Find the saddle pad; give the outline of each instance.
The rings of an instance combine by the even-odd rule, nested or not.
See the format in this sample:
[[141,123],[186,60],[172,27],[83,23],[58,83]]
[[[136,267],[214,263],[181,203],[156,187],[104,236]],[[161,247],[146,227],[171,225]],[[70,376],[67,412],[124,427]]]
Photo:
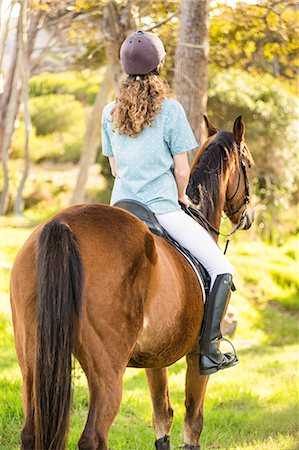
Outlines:
[[195,272],[199,282],[203,295],[203,301],[205,302],[210,290],[210,276],[204,267],[190,252],[171,237],[158,221],[154,213],[145,205],[137,201],[129,199],[125,199],[115,203],[113,206],[115,206],[130,212],[144,222],[152,233],[163,238],[184,256]]

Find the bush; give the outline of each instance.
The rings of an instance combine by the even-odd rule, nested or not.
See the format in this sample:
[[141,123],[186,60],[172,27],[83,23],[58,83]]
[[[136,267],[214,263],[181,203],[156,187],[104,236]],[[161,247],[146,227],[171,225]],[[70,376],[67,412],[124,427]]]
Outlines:
[[[30,158],[32,162],[37,163],[46,160],[50,160],[54,162],[76,162],[79,160],[86,126],[85,121],[85,112],[82,104],[69,94],[59,95],[50,94],[52,95],[45,95],[30,99],[30,109],[32,121],[32,127],[29,144],[30,150]],[[25,133],[23,121],[17,129],[14,134],[11,147],[11,158],[23,158]]]
[[30,99],[29,104],[32,123],[35,126],[37,135],[47,135],[59,131],[66,131],[77,122],[82,123],[83,117],[83,105],[71,95],[58,95],[51,94]]
[[[30,150],[30,160],[34,163],[39,163],[46,160],[50,160],[54,162],[76,162],[80,159],[80,154],[83,143],[83,139],[85,128],[84,123],[77,126],[73,126],[65,133],[58,132],[43,136],[37,136],[35,127],[32,127],[29,144]],[[22,158],[24,150],[24,125],[22,124],[15,132],[11,148],[11,158],[13,159]]]
[[93,104],[101,83],[102,75],[100,71],[94,73],[89,71],[80,72],[72,71],[68,71],[63,73],[55,74],[43,73],[33,77],[30,80],[30,97],[36,97],[54,94],[72,94],[78,100],[84,103]]

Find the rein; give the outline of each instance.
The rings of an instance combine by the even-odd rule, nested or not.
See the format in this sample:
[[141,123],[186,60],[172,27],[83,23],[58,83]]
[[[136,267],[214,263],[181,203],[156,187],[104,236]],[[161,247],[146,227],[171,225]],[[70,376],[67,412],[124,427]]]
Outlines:
[[240,204],[236,207],[229,211],[225,211],[226,216],[230,217],[237,213],[245,204],[246,207],[242,214],[239,222],[234,229],[230,233],[226,234],[222,233],[208,221],[204,214],[194,205],[190,205],[189,208],[184,207],[185,211],[194,219],[199,219],[208,227],[210,231],[214,232],[218,236],[222,236],[227,238],[224,253],[225,254],[227,250],[230,239],[229,239],[236,231],[240,229],[243,224],[247,214],[247,206],[249,202],[250,194],[250,188],[247,174],[246,167],[242,159],[241,147],[237,143],[237,147],[239,158],[239,164],[242,169],[239,171],[237,187],[235,193],[229,198],[225,197],[227,201],[231,201],[236,195],[239,189],[241,180],[241,170],[243,174],[244,178],[245,186],[245,192],[244,197]]
[[213,231],[216,235],[226,237],[230,237],[242,226],[247,214],[246,210],[243,212],[240,220],[236,227],[235,227],[231,233],[226,234],[222,233],[209,222],[204,215],[196,206],[190,204],[189,208],[186,208],[190,215],[191,216],[195,219],[197,219],[196,218],[201,220],[207,225],[209,229]]

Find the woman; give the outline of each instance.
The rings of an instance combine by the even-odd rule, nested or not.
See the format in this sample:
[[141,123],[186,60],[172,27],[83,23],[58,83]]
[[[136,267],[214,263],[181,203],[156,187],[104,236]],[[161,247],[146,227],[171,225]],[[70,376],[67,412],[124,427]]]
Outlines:
[[117,100],[106,105],[102,117],[102,146],[103,154],[108,157],[112,173],[115,178],[110,205],[121,199],[130,199],[137,200],[147,205],[156,215],[159,222],[175,240],[190,251],[206,268],[211,278],[211,291],[205,306],[204,324],[201,337],[200,374],[209,374],[236,364],[238,360],[235,354],[222,354],[216,344],[221,335],[220,323],[226,307],[232,283],[232,267],[206,230],[180,209],[179,201],[189,208],[191,202],[185,193],[190,173],[187,152],[198,146],[186,117],[184,110],[180,103],[171,97],[165,84],[160,80],[159,76],[166,53],[162,41],[153,34],[137,31],[125,40],[120,49],[121,64],[128,77],[122,84]]

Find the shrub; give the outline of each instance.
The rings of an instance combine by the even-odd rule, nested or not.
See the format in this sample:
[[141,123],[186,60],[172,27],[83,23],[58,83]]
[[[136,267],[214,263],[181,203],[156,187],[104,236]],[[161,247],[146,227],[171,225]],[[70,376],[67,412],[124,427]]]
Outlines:
[[[77,126],[73,126],[65,133],[57,132],[43,136],[37,136],[35,127],[32,127],[29,144],[30,150],[30,160],[34,163],[38,163],[46,160],[50,160],[54,162],[76,162],[80,159],[80,154],[83,143],[84,129],[84,123]],[[22,123],[14,135],[11,148],[11,158],[13,159],[22,158],[24,150],[24,126]]]
[[100,71],[95,72],[85,71],[68,71],[56,74],[44,73],[35,76],[30,79],[30,97],[35,97],[56,94],[72,94],[78,100],[84,103],[93,104],[96,95],[99,89],[102,76]]
[[[83,105],[70,94],[58,95],[50,94],[52,95],[45,95],[30,99],[30,109],[32,121],[32,127],[29,144],[31,161],[37,163],[46,160],[51,160],[54,162],[77,162],[80,156],[86,124],[85,123],[85,113]],[[20,125],[16,130],[13,137],[11,148],[11,158],[22,158],[24,150],[24,126],[22,120]]]
[[82,123],[83,115],[83,105],[71,95],[58,95],[51,94],[30,99],[29,105],[30,109],[32,123],[36,128],[36,135],[47,135],[59,131],[67,131],[70,127],[78,122]]

